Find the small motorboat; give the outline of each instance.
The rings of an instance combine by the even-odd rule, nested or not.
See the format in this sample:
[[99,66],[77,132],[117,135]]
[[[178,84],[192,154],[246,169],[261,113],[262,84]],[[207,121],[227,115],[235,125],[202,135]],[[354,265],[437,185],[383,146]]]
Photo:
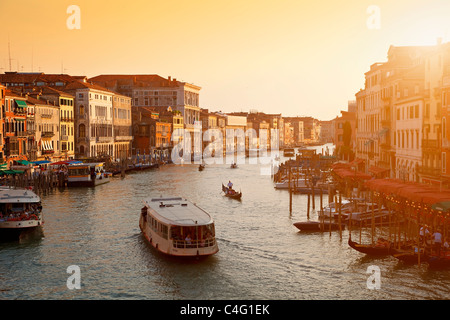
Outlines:
[[[339,223],[327,221],[304,221],[302,222],[297,222],[293,224],[297,228],[302,231],[326,231],[333,230],[338,230],[339,228]],[[344,229],[345,227],[342,223],[340,228]]]
[[348,241],[349,246],[359,252],[369,255],[374,255],[379,256],[390,255],[391,253],[391,243],[390,243],[386,240],[381,238],[374,244],[360,244],[353,241],[352,241],[350,237]]
[[229,188],[225,186],[222,183],[222,191],[226,194],[224,195],[230,198],[240,200],[242,196],[242,192],[238,192],[231,188]]

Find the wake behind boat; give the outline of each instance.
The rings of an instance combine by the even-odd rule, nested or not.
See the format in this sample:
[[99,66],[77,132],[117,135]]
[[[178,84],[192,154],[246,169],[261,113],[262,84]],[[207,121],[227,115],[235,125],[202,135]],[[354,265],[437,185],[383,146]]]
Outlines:
[[0,238],[3,240],[20,240],[21,236],[27,232],[30,232],[40,228],[44,222],[43,223],[41,200],[39,196],[29,189],[18,188],[0,187]]
[[144,206],[141,210],[139,225],[140,229],[150,244],[159,251],[168,255],[180,257],[205,257],[217,253],[219,249],[215,237],[215,226],[212,217],[205,211],[196,205],[180,197],[164,197],[159,198],[150,198],[144,201]]

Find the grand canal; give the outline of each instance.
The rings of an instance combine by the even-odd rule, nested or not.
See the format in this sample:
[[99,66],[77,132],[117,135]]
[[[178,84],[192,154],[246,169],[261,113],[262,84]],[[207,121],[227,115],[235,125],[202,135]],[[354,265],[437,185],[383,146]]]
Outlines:
[[[348,230],[344,230],[341,241],[339,232],[301,233],[293,226],[294,222],[306,219],[307,195],[293,195],[293,213],[289,214],[289,193],[282,190],[275,190],[266,165],[245,163],[234,169],[225,164],[209,164],[203,172],[199,172],[197,165],[167,165],[151,171],[130,174],[123,178],[116,177],[109,183],[93,189],[79,188],[56,190],[42,197],[45,222],[43,239],[27,239],[21,243],[0,243],[0,299],[162,299],[166,300],[193,299],[249,299],[292,300],[325,299],[447,299],[450,291],[450,271],[430,271],[426,265],[404,266],[393,257],[371,258],[352,250],[347,244]],[[183,196],[208,211],[215,219],[217,236],[220,252],[205,260],[177,260],[161,255],[145,242],[137,224],[143,199],[167,194]],[[67,268],[74,265],[80,268],[81,289],[70,290],[67,286]],[[381,285],[379,290],[370,290],[366,284],[370,274],[366,272],[370,266],[379,266],[381,274]],[[244,192],[241,202],[224,197],[221,191],[221,183],[234,182],[235,188]],[[317,217],[314,211],[310,218]]]

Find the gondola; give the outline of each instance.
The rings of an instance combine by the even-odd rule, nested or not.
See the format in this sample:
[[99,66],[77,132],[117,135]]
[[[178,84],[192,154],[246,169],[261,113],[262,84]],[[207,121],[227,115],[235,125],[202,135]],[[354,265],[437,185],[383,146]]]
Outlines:
[[450,255],[446,255],[438,257],[439,256],[433,255],[426,258],[428,259],[426,260],[428,264],[430,269],[446,269],[450,268]]
[[[414,248],[410,247],[412,248],[404,249],[405,248],[399,249],[395,248],[391,248],[390,253],[393,257],[401,261],[406,264],[414,264],[418,262],[419,256],[418,258],[418,253],[414,251]],[[421,249],[421,253],[420,258],[423,262],[428,260],[428,255],[423,252]]]
[[[303,221],[301,222],[297,222],[293,224],[296,227],[301,231],[321,231],[338,230],[339,228],[339,224],[335,222],[325,221],[322,222],[318,221]],[[341,224],[341,228],[344,229],[345,225]]]
[[237,192],[234,190],[227,187],[222,184],[222,191],[226,194],[224,195],[230,198],[240,200],[242,196],[242,192]]
[[391,246],[387,241],[383,239],[378,239],[380,240],[376,243],[378,244],[371,245],[367,245],[359,244],[353,241],[352,241],[350,237],[348,241],[349,246],[359,252],[369,255],[375,255],[379,256],[384,255],[388,255],[390,254]]

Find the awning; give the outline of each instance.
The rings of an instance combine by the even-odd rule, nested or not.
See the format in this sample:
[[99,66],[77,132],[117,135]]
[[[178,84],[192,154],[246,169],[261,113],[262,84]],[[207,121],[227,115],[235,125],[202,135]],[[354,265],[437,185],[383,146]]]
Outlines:
[[46,140],[42,140],[42,149],[48,151],[53,150],[53,148],[50,141]]
[[18,174],[22,174],[25,172],[22,170],[0,170],[0,175],[5,175]]
[[17,162],[23,165],[28,166],[29,164],[33,164],[32,163],[26,160],[17,160]]
[[17,98],[15,101],[18,107],[24,107],[26,108],[27,106],[26,102],[21,100],[17,100]]
[[35,165],[47,164],[51,162],[47,160],[40,160],[42,161],[37,161],[31,162]]
[[387,171],[389,171],[389,169],[379,167],[375,166],[371,166],[369,169],[369,172],[376,175],[379,174],[383,173]]

